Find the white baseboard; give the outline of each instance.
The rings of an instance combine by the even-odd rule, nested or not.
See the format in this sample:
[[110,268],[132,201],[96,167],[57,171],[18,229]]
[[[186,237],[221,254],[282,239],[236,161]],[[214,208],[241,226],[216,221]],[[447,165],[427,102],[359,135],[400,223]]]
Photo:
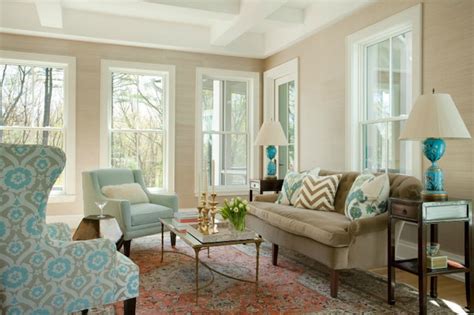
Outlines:
[[70,227],[74,229],[77,228],[83,217],[83,215],[51,215],[46,217],[46,223],[59,223],[57,222],[65,223]]
[[[397,251],[397,259],[407,259],[412,258],[417,256],[417,248],[416,243],[400,240],[398,244]],[[450,259],[454,260],[458,262],[464,263],[464,257],[447,251],[440,250],[440,254],[446,256]],[[460,273],[450,274],[446,275],[446,276],[462,282],[465,282],[464,274]]]

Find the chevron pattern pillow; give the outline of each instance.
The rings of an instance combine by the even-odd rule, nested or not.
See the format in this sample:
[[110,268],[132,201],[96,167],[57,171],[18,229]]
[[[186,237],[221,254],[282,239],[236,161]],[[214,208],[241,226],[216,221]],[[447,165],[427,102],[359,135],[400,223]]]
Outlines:
[[296,207],[315,210],[334,211],[334,203],[335,197],[339,183],[342,177],[341,173],[336,175],[324,176],[319,177],[310,175],[306,176],[303,180],[302,186],[295,204]]
[[312,175],[316,176],[319,174],[320,168],[315,168],[308,171],[299,172],[291,171],[286,174],[282,188],[278,198],[276,202],[277,204],[290,205],[294,205],[296,201],[299,194],[300,188],[301,190],[303,180],[306,175]]

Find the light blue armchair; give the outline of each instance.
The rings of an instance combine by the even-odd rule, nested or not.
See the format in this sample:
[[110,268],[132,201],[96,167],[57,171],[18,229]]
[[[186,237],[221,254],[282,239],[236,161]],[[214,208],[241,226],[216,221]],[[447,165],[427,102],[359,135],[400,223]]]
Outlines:
[[62,314],[80,311],[121,300],[125,300],[125,314],[134,314],[139,284],[139,271],[137,266],[129,259],[117,251],[112,241],[105,239],[97,239],[86,241],[71,241],[71,232],[66,224],[45,224],[45,214],[48,197],[52,187],[65,166],[65,155],[60,149],[46,146],[34,145],[16,145],[0,144],[0,314]]
[[[178,199],[176,195],[154,194],[149,192],[145,185],[141,171],[137,170],[112,168],[110,169],[105,169],[83,172],[82,176],[84,207],[85,215],[98,214],[99,210],[94,203],[99,200],[108,200],[107,204],[104,209],[104,213],[114,216],[117,220],[121,228],[124,235],[124,252],[127,257],[130,253],[130,247],[132,239],[144,236],[156,234],[161,232],[161,227],[160,218],[172,218],[178,209]],[[128,183],[139,183],[147,195],[150,203],[131,204],[128,200],[111,199],[106,197],[102,192],[102,187],[112,185],[130,184]],[[171,245],[175,247],[176,239],[176,235],[171,232]]]

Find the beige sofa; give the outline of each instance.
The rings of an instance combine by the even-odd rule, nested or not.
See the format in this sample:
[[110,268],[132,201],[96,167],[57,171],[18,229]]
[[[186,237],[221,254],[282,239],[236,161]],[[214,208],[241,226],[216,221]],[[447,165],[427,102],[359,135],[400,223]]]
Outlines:
[[[343,174],[335,198],[335,212],[302,209],[275,203],[278,194],[256,196],[255,201],[250,203],[250,209],[246,218],[247,227],[254,230],[265,239],[273,244],[273,264],[277,266],[278,246],[282,246],[299,252],[325,265],[330,269],[331,281],[331,296],[337,297],[338,283],[338,271],[343,269],[356,268],[367,269],[386,265],[387,249],[387,213],[374,217],[351,221],[344,215],[345,200],[353,182],[359,174],[355,172],[338,172],[321,170],[320,175]],[[390,196],[411,199],[419,199],[422,188],[420,181],[413,177],[395,174],[389,174],[390,186]],[[398,241],[403,223],[397,223],[395,227],[396,242]]]

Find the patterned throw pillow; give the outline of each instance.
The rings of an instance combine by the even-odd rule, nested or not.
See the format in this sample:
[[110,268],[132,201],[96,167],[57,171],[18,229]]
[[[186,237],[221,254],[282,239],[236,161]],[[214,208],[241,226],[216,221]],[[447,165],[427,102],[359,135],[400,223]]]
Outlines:
[[282,189],[276,202],[276,203],[286,205],[294,205],[298,197],[302,184],[304,177],[309,174],[316,176],[319,174],[320,168],[315,168],[308,171],[304,171],[300,173],[291,171],[286,174],[283,184]]
[[361,174],[355,180],[348,194],[345,205],[345,214],[349,219],[354,220],[369,217],[373,217],[386,211],[390,190],[390,186],[389,179],[387,174],[376,176],[372,174]]
[[339,183],[342,177],[342,174],[336,174],[338,175],[322,176],[321,177],[310,175],[306,176],[303,180],[303,184],[295,204],[296,207],[315,210],[334,211],[334,203],[335,197]]

